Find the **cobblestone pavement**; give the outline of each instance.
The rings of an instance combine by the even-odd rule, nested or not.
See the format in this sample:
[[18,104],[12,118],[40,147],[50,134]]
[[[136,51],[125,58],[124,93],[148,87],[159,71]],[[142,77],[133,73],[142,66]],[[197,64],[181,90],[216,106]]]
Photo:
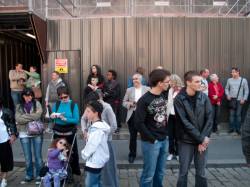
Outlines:
[[[208,180],[208,187],[219,187],[223,186],[230,187],[250,187],[250,168],[244,167],[236,167],[234,168],[207,168],[206,172]],[[122,187],[138,187],[138,184],[140,177],[142,169],[119,169],[120,185]],[[33,183],[21,185],[20,186],[20,182],[23,176],[24,172],[24,168],[20,167],[15,167],[14,171],[9,174],[8,183],[8,187],[28,187],[37,186]],[[178,169],[168,169],[164,181],[164,187],[172,187],[176,186],[177,177],[178,175]],[[194,186],[195,177],[195,170],[191,169],[189,173],[188,184],[189,187]],[[70,187],[74,187],[77,185],[65,185]],[[83,183],[83,176],[80,182]]]

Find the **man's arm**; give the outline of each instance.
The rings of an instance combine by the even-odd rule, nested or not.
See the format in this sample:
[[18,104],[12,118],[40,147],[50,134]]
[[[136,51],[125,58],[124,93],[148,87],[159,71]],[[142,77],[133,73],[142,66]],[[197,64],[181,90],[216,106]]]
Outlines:
[[248,99],[249,91],[248,83],[246,79],[244,79],[244,88],[243,86],[244,90],[244,93],[243,91],[244,95],[243,97],[245,101]]
[[212,130],[213,120],[212,106],[208,98],[207,97],[205,104],[205,115],[206,121],[203,129],[202,130],[201,134],[203,135],[201,136],[208,137],[209,137],[211,133]]

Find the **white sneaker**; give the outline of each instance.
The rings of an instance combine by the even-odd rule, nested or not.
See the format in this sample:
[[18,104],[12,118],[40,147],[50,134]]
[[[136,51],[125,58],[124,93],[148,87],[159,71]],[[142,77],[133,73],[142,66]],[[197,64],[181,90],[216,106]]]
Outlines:
[[171,161],[173,158],[173,154],[169,154],[167,158],[168,161]]
[[7,185],[7,180],[6,179],[2,179],[1,183],[1,187],[6,187]]

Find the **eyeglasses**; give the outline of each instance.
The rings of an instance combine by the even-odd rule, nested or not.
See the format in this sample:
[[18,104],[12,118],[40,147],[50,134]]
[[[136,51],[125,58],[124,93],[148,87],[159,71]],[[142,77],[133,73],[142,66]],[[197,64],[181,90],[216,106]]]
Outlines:
[[136,78],[132,78],[132,80],[138,80],[140,78],[134,77]]
[[67,144],[61,141],[58,142],[58,143],[64,146],[68,145]]
[[68,98],[68,94],[67,96],[60,96],[60,99],[67,99]]

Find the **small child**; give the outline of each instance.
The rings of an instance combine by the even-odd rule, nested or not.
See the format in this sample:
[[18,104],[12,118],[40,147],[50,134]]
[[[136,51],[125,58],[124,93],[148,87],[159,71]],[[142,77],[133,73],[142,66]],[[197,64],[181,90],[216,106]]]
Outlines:
[[61,180],[66,178],[67,176],[67,172],[65,167],[67,162],[68,156],[67,158],[67,153],[69,150],[69,145],[66,140],[65,138],[60,138],[53,140],[53,141],[48,151],[48,166],[49,170],[45,176],[43,180],[44,187],[51,187],[51,179],[55,180],[54,181],[54,187],[60,187],[60,182]]
[[108,140],[108,136],[110,132],[110,128],[108,124],[106,122],[102,121],[101,120],[101,114],[103,110],[103,107],[101,103],[97,101],[92,101],[87,104],[84,114],[91,123],[91,125],[88,130],[87,136],[86,145],[82,151],[81,153],[82,157],[86,162],[85,170],[87,175],[86,174],[85,183],[85,187],[91,187],[96,186],[101,187],[100,178],[101,180],[101,171],[105,164],[109,159],[109,151],[107,142]]

